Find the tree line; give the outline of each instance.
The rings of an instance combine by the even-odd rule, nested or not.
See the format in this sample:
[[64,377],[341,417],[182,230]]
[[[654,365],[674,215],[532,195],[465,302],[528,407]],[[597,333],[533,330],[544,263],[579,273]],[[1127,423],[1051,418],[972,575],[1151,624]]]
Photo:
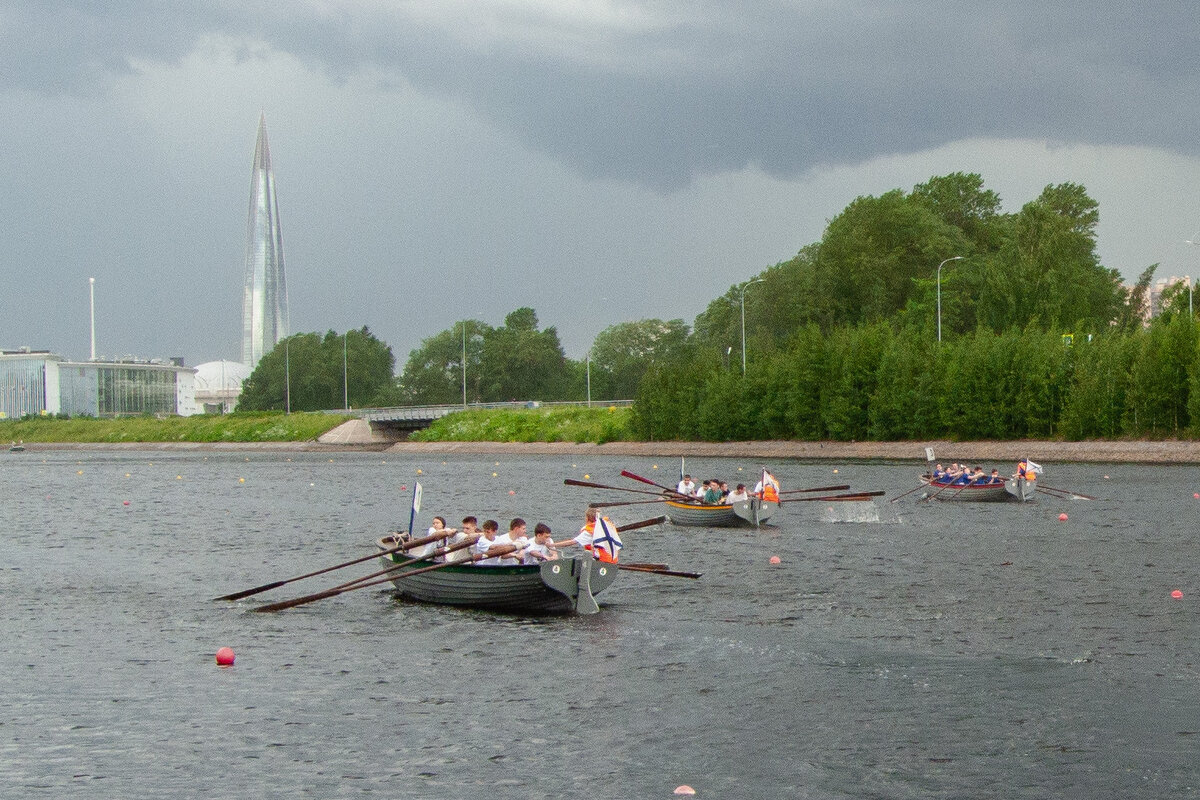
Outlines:
[[[1059,437],[1072,438],[1191,434],[1194,418],[1200,427],[1196,324],[1188,312],[1186,287],[1175,287],[1163,296],[1163,313],[1146,326],[1143,312],[1155,266],[1147,267],[1133,288],[1122,287],[1118,271],[1102,266],[1095,248],[1099,206],[1077,183],[1052,184],[1014,213],[1002,213],[1000,199],[976,174],[955,173],[876,196],[859,197],[829,222],[820,241],[716,297],[690,327],[679,319],[619,323],[599,333],[584,360],[567,359],[553,326],[541,330],[533,308],[516,309],[498,326],[466,319],[421,342],[395,377],[391,350],[364,329],[346,335],[290,337],[291,346],[313,350],[315,368],[299,396],[321,408],[341,406],[341,364],[337,344],[359,352],[350,386],[353,405],[457,403],[465,401],[635,399],[633,418],[638,435],[650,439],[881,439]],[[279,345],[249,380],[241,407],[281,407]],[[747,359],[744,375],[741,358],[743,302]],[[302,408],[293,384],[292,408]]]

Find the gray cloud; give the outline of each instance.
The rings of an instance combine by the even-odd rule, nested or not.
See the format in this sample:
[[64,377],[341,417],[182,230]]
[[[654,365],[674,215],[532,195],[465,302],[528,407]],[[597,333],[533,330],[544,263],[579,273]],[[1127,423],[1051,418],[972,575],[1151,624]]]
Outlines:
[[677,4],[642,3],[416,4],[232,4],[72,3],[6,5],[1,64],[8,81],[35,91],[86,92],[144,59],[177,62],[206,32],[258,40],[323,68],[335,80],[368,68],[401,77],[423,92],[459,97],[527,143],[588,176],[637,182],[662,191],[676,189],[699,175],[754,166],[782,178],[799,175],[816,165],[860,161],[880,154],[914,152],[967,137],[1033,138],[1102,144],[1139,144],[1196,153],[1198,61],[1200,26],[1192,9],[1165,3],[1098,10],[1089,3],[753,2]]

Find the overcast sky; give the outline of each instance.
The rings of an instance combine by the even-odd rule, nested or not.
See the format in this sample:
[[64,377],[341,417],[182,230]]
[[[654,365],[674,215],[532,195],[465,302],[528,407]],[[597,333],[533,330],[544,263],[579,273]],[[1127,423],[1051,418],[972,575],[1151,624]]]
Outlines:
[[369,327],[392,346],[400,367],[420,340],[469,317],[497,324],[515,307],[532,306],[544,326],[555,325],[570,357],[582,358],[596,333],[613,323],[653,317],[691,321],[716,295],[819,239],[827,221],[856,196],[903,188],[952,171],[978,172],[1013,212],[1051,183],[1081,182],[1100,204],[1099,248],[1103,263],[1131,279],[1157,261],[1159,277],[1200,273],[1200,206],[1200,16],[1189,3],[1148,2],[1100,12],[1089,2],[844,2],[840,0],[700,0],[665,3],[616,0],[438,0],[434,2],[72,1],[0,2],[0,280],[0,347],[48,348],[74,359],[88,356],[88,277],[95,277],[98,355],[186,358],[188,364],[239,356],[245,239],[253,149],[260,113],[265,113],[277,186],[294,332]]

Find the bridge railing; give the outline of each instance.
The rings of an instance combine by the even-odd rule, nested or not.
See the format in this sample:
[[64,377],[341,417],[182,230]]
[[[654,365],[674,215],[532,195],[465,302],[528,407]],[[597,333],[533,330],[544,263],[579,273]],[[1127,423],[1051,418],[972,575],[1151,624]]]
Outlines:
[[[371,421],[381,422],[407,420],[435,420],[454,412],[466,410],[527,409],[546,407],[585,407],[590,404],[586,401],[512,401],[508,402],[455,404],[385,407],[350,409],[330,409],[324,413],[349,414]],[[590,405],[597,408],[616,407],[628,407],[633,404],[633,400],[612,400],[608,401],[592,401]]]

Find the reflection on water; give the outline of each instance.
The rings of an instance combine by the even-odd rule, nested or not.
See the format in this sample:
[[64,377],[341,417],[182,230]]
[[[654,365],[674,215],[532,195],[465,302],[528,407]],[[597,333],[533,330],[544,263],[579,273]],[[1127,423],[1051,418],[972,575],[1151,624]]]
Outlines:
[[[5,709],[0,719],[0,784],[13,794],[189,797],[219,789],[228,796],[396,796],[459,798],[481,790],[497,797],[664,797],[683,782],[706,798],[1193,796],[1200,729],[1197,654],[1196,470],[1188,468],[1046,465],[1055,485],[1097,496],[1096,502],[1040,497],[1033,505],[921,503],[917,494],[888,502],[915,484],[916,466],[799,464],[768,464],[787,489],[841,482],[888,493],[871,503],[787,503],[771,528],[709,530],[671,527],[629,532],[625,557],[705,573],[699,582],[623,572],[595,617],[532,619],[403,603],[383,589],[367,589],[276,614],[249,613],[257,603],[312,592],[376,569],[372,561],[229,605],[210,598],[364,556],[380,532],[407,526],[413,481],[425,486],[420,528],[435,514],[549,521],[558,536],[576,531],[586,501],[646,498],[561,485],[566,476],[620,485],[622,467],[669,484],[677,478],[646,459],[280,454],[28,452],[0,458],[4,555],[0,576]],[[761,463],[694,459],[688,471],[744,481]],[[654,505],[611,508],[618,524],[654,515]],[[234,668],[217,669],[212,654],[224,644],[238,652]]]

